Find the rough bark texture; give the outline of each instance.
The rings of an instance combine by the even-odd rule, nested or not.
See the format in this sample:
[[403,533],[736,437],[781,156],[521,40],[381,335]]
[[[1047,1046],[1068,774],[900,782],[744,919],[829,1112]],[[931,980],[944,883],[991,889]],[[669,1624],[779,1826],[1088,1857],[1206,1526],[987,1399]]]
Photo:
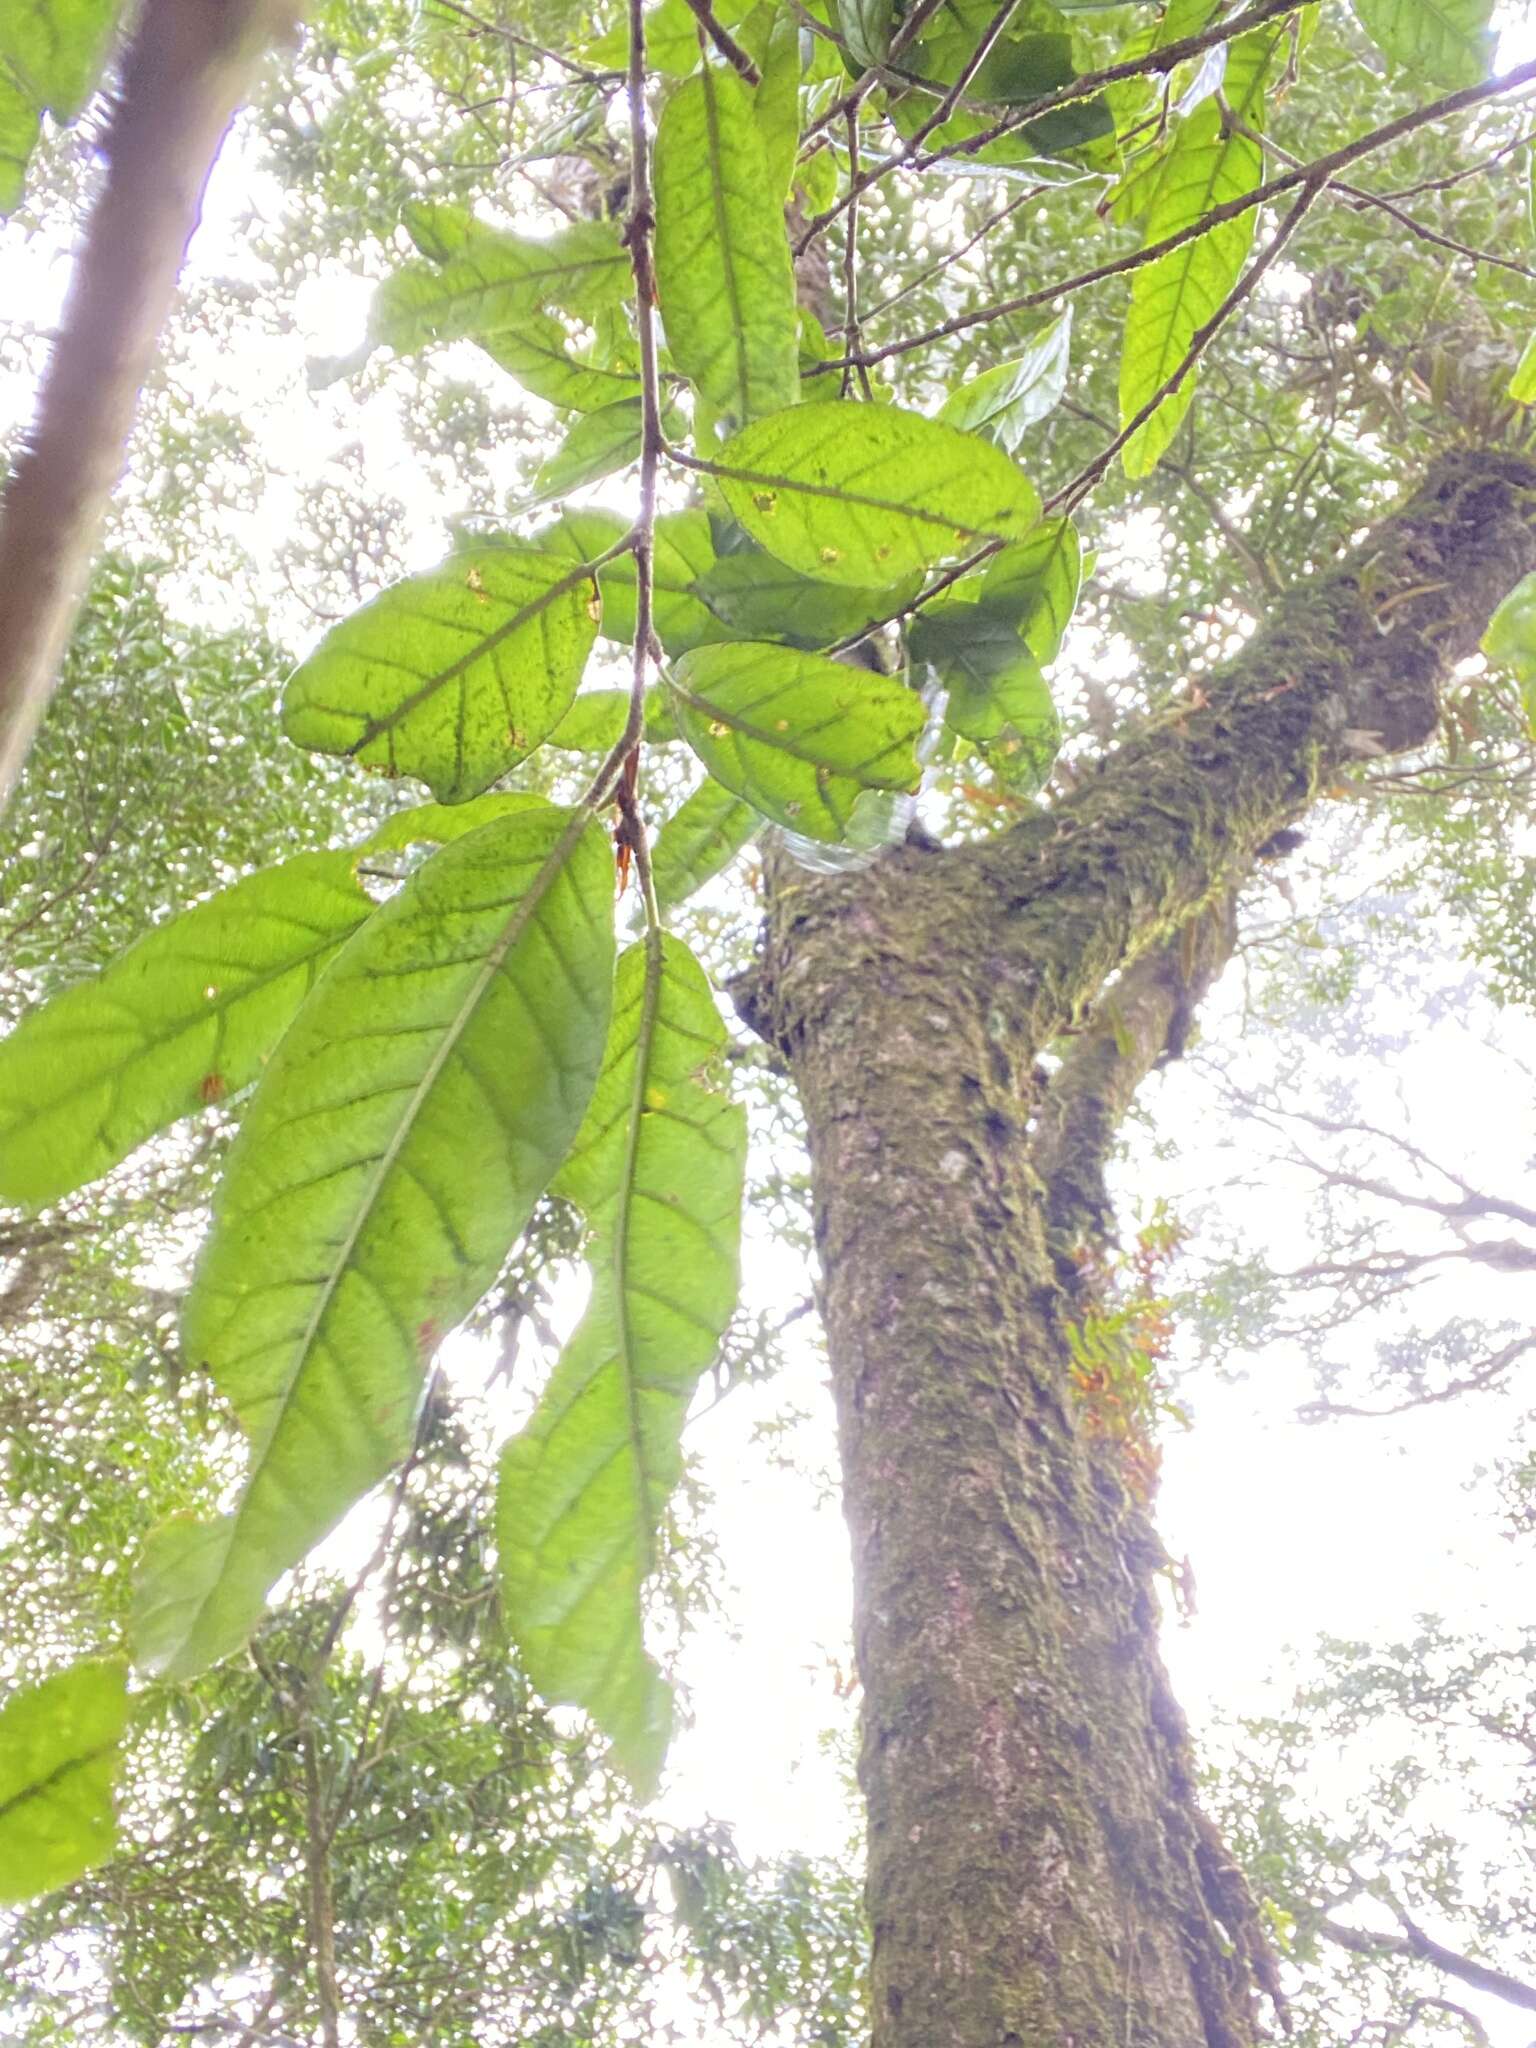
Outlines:
[[[1230,944],[1226,905],[1261,844],[1305,808],[1353,753],[1403,751],[1433,734],[1447,665],[1472,649],[1493,605],[1536,560],[1536,464],[1489,454],[1450,459],[1341,566],[1295,596],[1200,698],[1127,743],[1056,810],[977,848],[899,849],[861,875],[820,879],[774,860],[763,964],[744,994],[745,1013],[784,1050],[803,1098],[814,1167],[816,1222],[855,1568],[857,1653],[866,1698],[861,1778],[869,1812],[874,2048],[1238,2048],[1260,2037],[1256,1988],[1270,1976],[1242,1881],[1196,1808],[1187,1736],[1158,1659],[1153,1575],[1163,1557],[1109,1444],[1071,1383],[1068,1328],[1090,1311],[1075,1277],[1074,1242],[1103,1225],[1103,1156],[1137,1081],[1171,1043]],[[1037,1056],[1064,1029],[1081,1033],[1052,1083]]]

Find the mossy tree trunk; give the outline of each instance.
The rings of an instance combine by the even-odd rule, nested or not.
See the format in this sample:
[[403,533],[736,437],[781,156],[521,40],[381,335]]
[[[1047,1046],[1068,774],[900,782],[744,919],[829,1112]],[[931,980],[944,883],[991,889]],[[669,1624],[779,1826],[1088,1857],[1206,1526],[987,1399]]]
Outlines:
[[[1301,814],[1354,755],[1407,751],[1433,735],[1448,667],[1473,648],[1494,604],[1536,561],[1536,466],[1501,454],[1449,459],[1339,567],[1312,580],[1185,709],[1128,740],[1054,810],[978,847],[896,850],[861,875],[819,878],[772,858],[764,961],[743,993],[743,1010],[783,1050],[803,1100],[813,1164],[817,1240],[855,1570],[856,1645],[865,1698],[861,1781],[868,1808],[874,2048],[1239,2048],[1262,2037],[1272,1973],[1244,1886],[1196,1804],[1187,1736],[1158,1657],[1154,1574],[1163,1560],[1118,1445],[1073,1386],[1068,1331],[1090,1311],[1083,1275],[1107,1229],[1103,1162],[1136,1084],[1171,1047],[1230,949],[1230,901],[1262,845]],[[1048,1079],[1038,1055],[1067,1031],[1069,1054]]]

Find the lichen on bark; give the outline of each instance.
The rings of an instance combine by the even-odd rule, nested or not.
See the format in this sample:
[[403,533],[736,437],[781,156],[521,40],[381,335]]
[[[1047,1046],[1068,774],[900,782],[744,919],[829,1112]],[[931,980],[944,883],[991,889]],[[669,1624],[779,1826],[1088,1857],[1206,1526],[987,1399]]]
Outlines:
[[[771,857],[764,955],[745,1008],[783,1051],[801,1094],[812,1157],[816,1232],[855,1572],[855,1637],[865,1703],[860,1778],[868,1808],[873,2048],[1247,2048],[1261,2036],[1260,1993],[1275,1983],[1244,1885],[1198,1808],[1188,1737],[1158,1657],[1153,1584],[1162,1549],[1070,1393],[1071,1233],[1103,1228],[1103,1158],[1127,1103],[1226,956],[1225,907],[1262,846],[1364,751],[1402,752],[1435,731],[1440,684],[1506,590],[1536,562],[1536,464],[1501,454],[1448,459],[1338,567],[1311,580],[1191,702],[1123,743],[1068,799],[995,840],[935,852],[901,847],[860,875],[818,878]],[[1051,1085],[1038,1056],[1064,1030],[1081,1034]]]

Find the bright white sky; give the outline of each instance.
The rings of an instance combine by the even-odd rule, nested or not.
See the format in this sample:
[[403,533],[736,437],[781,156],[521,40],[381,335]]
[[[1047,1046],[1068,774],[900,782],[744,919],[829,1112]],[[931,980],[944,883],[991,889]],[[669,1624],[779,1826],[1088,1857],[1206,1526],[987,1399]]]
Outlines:
[[[1488,1398],[1383,1424],[1299,1425],[1293,1411],[1312,1391],[1295,1360],[1274,1349],[1230,1364],[1247,1376],[1225,1385],[1207,1375],[1186,1388],[1196,1427],[1168,1439],[1159,1521],[1172,1554],[1190,1554],[1198,1587],[1197,1618],[1166,1633],[1177,1689],[1196,1723],[1281,1702],[1318,1631],[1363,1638],[1405,1631],[1428,1608],[1498,1635],[1502,1619],[1532,1611],[1531,1560],[1496,1535],[1483,1470],[1501,1449],[1519,1404]],[[699,1423],[692,1437],[715,1493],[733,1625],[702,1628],[687,1645],[681,1671],[697,1721],[676,1744],[661,1810],[681,1823],[711,1815],[732,1821],[747,1852],[842,1850],[852,1827],[839,1762],[824,1748],[823,1732],[850,1722],[836,1677],[847,1665],[848,1562],[841,1514],[813,1480],[765,1457],[752,1431],[788,1404],[810,1408],[825,1420],[799,1432],[795,1447],[822,1472],[831,1462],[829,1406],[813,1345],[803,1344],[789,1382],[734,1396]],[[361,444],[363,489],[407,502],[413,567],[438,557],[451,504],[424,488],[386,398],[360,414],[346,386],[310,394],[302,376],[305,357],[346,354],[361,339],[371,284],[341,275],[306,284],[296,300],[292,339],[199,361],[212,400],[256,424],[269,462],[283,474],[254,515],[230,512],[229,527],[253,565],[222,594],[196,575],[179,599],[188,616],[216,625],[277,601],[258,581],[302,484],[339,471],[341,450]],[[1528,1077],[1479,1044],[1494,1034],[1536,1067],[1536,1025],[1477,1001],[1460,1026],[1447,1020],[1421,1029],[1394,1073],[1412,1104],[1415,1139],[1479,1184],[1517,1194],[1536,1160],[1536,1119]],[[1185,1134],[1178,1158],[1139,1166],[1136,1191],[1186,1197],[1188,1214],[1235,1171],[1229,1123],[1210,1118],[1193,1065],[1175,1066],[1147,1092],[1163,1131]],[[188,278],[259,276],[242,225],[248,209],[276,214],[281,191],[234,151],[218,172]],[[1290,1258],[1302,1182],[1278,1173],[1223,1198],[1227,1216],[1253,1244]],[[63,251],[6,244],[6,279],[45,331],[67,280]],[[790,1306],[807,1292],[807,1275],[774,1245],[755,1242],[749,1258],[749,1301]],[[0,433],[27,416],[27,378],[0,368]],[[1206,1009],[1206,1040],[1218,1042],[1235,1022],[1238,996],[1232,978]],[[1531,2029],[1499,2006],[1483,2005],[1496,2048],[1524,2048]],[[1361,1105],[1389,1124],[1401,1115],[1382,1078],[1381,1100]],[[1349,1775],[1327,1790],[1344,1797]]]

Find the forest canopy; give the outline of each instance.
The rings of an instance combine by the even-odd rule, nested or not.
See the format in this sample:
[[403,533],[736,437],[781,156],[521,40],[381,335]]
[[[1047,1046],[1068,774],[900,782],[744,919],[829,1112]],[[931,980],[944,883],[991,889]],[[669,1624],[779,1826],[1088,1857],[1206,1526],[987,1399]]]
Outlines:
[[1536,2011],[1529,1582],[1536,1133],[1536,56],[1527,17],[1480,0],[415,0],[33,0],[0,26],[0,1548],[0,2033],[20,2043],[606,2048],[668,2040],[933,2048],[1522,2043]]

